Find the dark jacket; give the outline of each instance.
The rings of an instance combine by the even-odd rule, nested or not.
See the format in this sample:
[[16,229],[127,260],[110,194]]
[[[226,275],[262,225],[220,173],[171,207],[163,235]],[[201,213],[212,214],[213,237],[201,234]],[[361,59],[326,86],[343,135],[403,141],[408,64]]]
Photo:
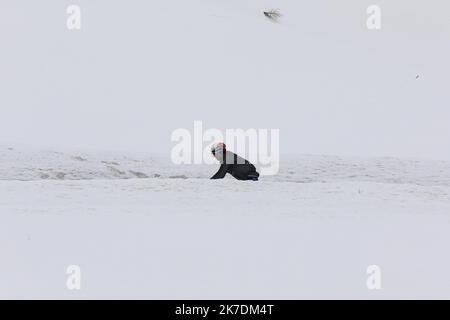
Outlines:
[[215,175],[210,179],[220,179],[225,177],[226,173],[230,174],[235,178],[239,180],[258,180],[259,174],[256,170],[255,166],[245,159],[231,152],[227,151],[224,153],[226,154],[225,158],[221,160],[221,165],[219,169]]

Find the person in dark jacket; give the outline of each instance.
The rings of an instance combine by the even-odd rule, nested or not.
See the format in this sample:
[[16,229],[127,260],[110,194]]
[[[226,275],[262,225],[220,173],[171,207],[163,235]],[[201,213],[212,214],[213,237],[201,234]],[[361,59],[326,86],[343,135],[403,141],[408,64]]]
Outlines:
[[249,180],[258,181],[259,174],[256,170],[255,166],[245,159],[231,152],[226,150],[226,145],[223,143],[218,143],[213,145],[211,149],[212,154],[221,164],[219,169],[215,175],[210,179],[220,179],[224,178],[227,173],[231,174],[235,178],[239,180]]

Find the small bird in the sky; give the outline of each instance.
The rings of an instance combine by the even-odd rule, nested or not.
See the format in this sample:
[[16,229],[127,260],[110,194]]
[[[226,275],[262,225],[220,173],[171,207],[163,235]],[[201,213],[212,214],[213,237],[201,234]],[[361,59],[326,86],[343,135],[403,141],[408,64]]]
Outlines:
[[272,10],[265,11],[263,12],[266,17],[275,22],[276,22],[281,18],[281,14],[279,10],[280,9],[270,9]]
[[419,75],[416,75],[416,79],[420,78],[419,77]]

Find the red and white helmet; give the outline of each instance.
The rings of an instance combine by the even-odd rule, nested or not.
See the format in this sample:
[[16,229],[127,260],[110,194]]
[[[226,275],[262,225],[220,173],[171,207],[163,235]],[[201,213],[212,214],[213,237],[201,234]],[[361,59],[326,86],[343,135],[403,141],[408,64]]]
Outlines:
[[222,142],[220,142],[213,145],[212,144],[211,151],[214,156],[215,154],[222,153],[226,150],[226,145]]

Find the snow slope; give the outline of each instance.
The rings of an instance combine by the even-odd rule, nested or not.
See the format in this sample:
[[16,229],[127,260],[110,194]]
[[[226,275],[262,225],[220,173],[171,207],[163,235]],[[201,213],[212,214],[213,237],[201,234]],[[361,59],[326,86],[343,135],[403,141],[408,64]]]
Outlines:
[[[216,181],[206,179],[216,170],[216,166],[173,166],[158,155],[39,151],[4,147],[1,151],[0,186],[0,247],[2,257],[0,267],[0,298],[268,298],[450,298],[448,245],[450,241],[450,163],[386,158],[372,159],[323,156],[282,157],[281,175],[263,178],[260,182],[242,182],[231,179]],[[82,290],[73,292],[66,288],[66,267],[75,264],[82,269]],[[375,264],[382,269],[382,290],[371,291],[366,288],[366,267]]]
[[[83,151],[52,151],[48,150],[0,146],[0,180],[76,180],[109,179],[154,178],[210,178],[218,168],[218,165],[174,165],[168,156],[158,154],[138,153],[91,152]],[[450,186],[450,162],[414,159],[399,159],[390,157],[380,158],[348,157],[308,155],[282,155],[279,175],[263,177],[265,181],[292,182],[302,183],[315,182],[359,181],[370,182],[427,185],[432,186]]]
[[[82,12],[82,30],[68,31],[66,25],[68,1],[1,1],[0,8],[1,57],[0,62],[0,144],[12,144],[0,147],[0,298],[268,298],[450,298],[450,231],[450,162],[397,158],[366,158],[311,155],[281,156],[280,174],[242,183],[229,177],[220,181],[209,181],[218,165],[173,165],[165,155],[41,149],[41,145],[167,151],[171,133],[178,128],[192,128],[194,120],[201,120],[205,128],[280,129],[280,151],[288,152],[299,149],[309,153],[422,156],[450,159],[448,143],[450,49],[447,4],[429,6],[425,1],[383,1],[383,30],[366,30],[367,8],[373,1],[212,0],[168,1],[76,1]],[[366,267],[376,264],[382,269],[382,290],[370,291],[366,286]],[[80,265],[82,272],[82,290],[70,291],[66,287],[68,265]],[[261,12],[278,7],[283,13],[279,23],[270,22]],[[16,146],[22,142],[37,149]]]

